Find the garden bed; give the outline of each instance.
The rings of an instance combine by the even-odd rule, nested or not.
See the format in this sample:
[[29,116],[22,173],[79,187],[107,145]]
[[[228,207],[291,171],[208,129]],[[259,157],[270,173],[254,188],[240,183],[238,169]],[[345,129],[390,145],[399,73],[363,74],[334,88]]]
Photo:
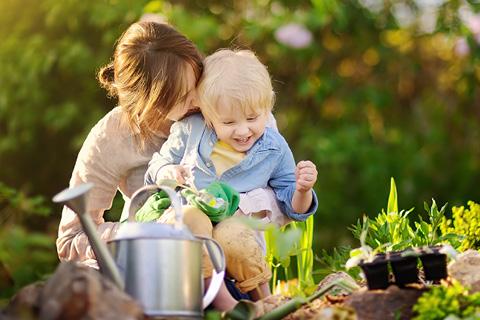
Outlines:
[[[126,319],[153,320],[144,314],[139,303],[120,290],[112,283],[95,270],[75,263],[62,263],[52,277],[44,283],[30,285],[20,290],[12,299],[7,307],[0,312],[0,319],[11,320],[18,319],[53,320],[66,319],[70,320],[91,319]],[[416,315],[413,309],[419,298],[433,287],[447,286],[455,281],[464,286],[472,286],[471,294],[480,290],[480,275],[477,271],[480,267],[480,252],[470,250],[460,255],[457,260],[449,266],[449,278],[442,283],[416,283],[408,284],[401,288],[394,284],[389,285],[386,289],[369,290],[365,284],[356,282],[359,288],[350,293],[335,285],[326,293],[281,318],[286,320],[301,319],[317,319],[402,320],[413,319]],[[295,298],[281,295],[274,295],[254,304],[259,311],[257,315],[262,316],[287,303]],[[317,290],[321,290],[341,280],[354,282],[354,280],[344,272],[337,272],[326,277],[319,285]],[[480,309],[480,303],[475,308]]]

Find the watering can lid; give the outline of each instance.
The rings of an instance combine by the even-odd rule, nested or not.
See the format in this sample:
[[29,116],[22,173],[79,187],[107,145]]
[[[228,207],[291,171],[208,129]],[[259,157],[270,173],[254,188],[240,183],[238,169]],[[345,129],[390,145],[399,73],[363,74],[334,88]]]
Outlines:
[[152,238],[157,239],[163,239],[167,238],[172,239],[198,240],[184,224],[173,224],[150,222],[127,222],[121,225],[114,238],[109,241],[109,242],[113,241],[128,240]]

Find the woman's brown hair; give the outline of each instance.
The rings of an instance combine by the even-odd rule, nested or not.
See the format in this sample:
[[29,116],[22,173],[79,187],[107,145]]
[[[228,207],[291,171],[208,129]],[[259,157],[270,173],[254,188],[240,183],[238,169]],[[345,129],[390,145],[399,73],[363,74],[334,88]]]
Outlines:
[[172,26],[168,24],[149,21],[143,21],[132,24],[123,34],[118,41],[115,52],[113,61],[98,72],[98,79],[111,97],[118,97],[119,104],[123,109],[127,121],[133,132],[140,132],[136,143],[142,148],[149,142],[153,141],[153,134],[160,129],[167,115],[185,96],[187,88],[187,72],[189,64],[193,69],[197,80],[201,77],[203,65],[203,58],[196,45]]

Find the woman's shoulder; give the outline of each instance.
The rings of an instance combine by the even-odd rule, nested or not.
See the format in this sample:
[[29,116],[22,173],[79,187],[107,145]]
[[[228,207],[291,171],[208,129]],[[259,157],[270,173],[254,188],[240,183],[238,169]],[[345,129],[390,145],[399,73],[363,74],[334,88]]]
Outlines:
[[118,148],[124,149],[126,148],[131,149],[135,144],[135,138],[130,129],[126,127],[122,123],[122,117],[123,115],[121,107],[116,107],[99,120],[90,131],[84,143],[83,148],[94,148],[100,152],[103,150],[114,150]]
[[123,113],[121,107],[115,107],[110,111],[102,118],[100,119],[94,127],[94,129],[101,131],[111,131],[118,130],[121,128]]
[[122,121],[123,113],[120,107],[115,107],[96,123],[90,132],[90,135],[94,135],[98,138],[102,138],[115,139],[128,133],[131,130],[125,126]]

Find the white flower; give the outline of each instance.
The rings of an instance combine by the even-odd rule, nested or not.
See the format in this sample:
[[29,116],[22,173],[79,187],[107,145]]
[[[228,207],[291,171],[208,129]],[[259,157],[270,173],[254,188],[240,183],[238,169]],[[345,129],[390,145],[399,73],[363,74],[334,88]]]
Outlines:
[[302,26],[296,23],[290,23],[276,30],[275,35],[276,40],[281,43],[296,49],[306,48],[312,41],[313,36],[311,32]]
[[450,245],[452,244],[447,243],[445,244],[443,244],[441,250],[440,248],[440,253],[445,254],[450,258],[456,260],[458,256],[458,252]]

